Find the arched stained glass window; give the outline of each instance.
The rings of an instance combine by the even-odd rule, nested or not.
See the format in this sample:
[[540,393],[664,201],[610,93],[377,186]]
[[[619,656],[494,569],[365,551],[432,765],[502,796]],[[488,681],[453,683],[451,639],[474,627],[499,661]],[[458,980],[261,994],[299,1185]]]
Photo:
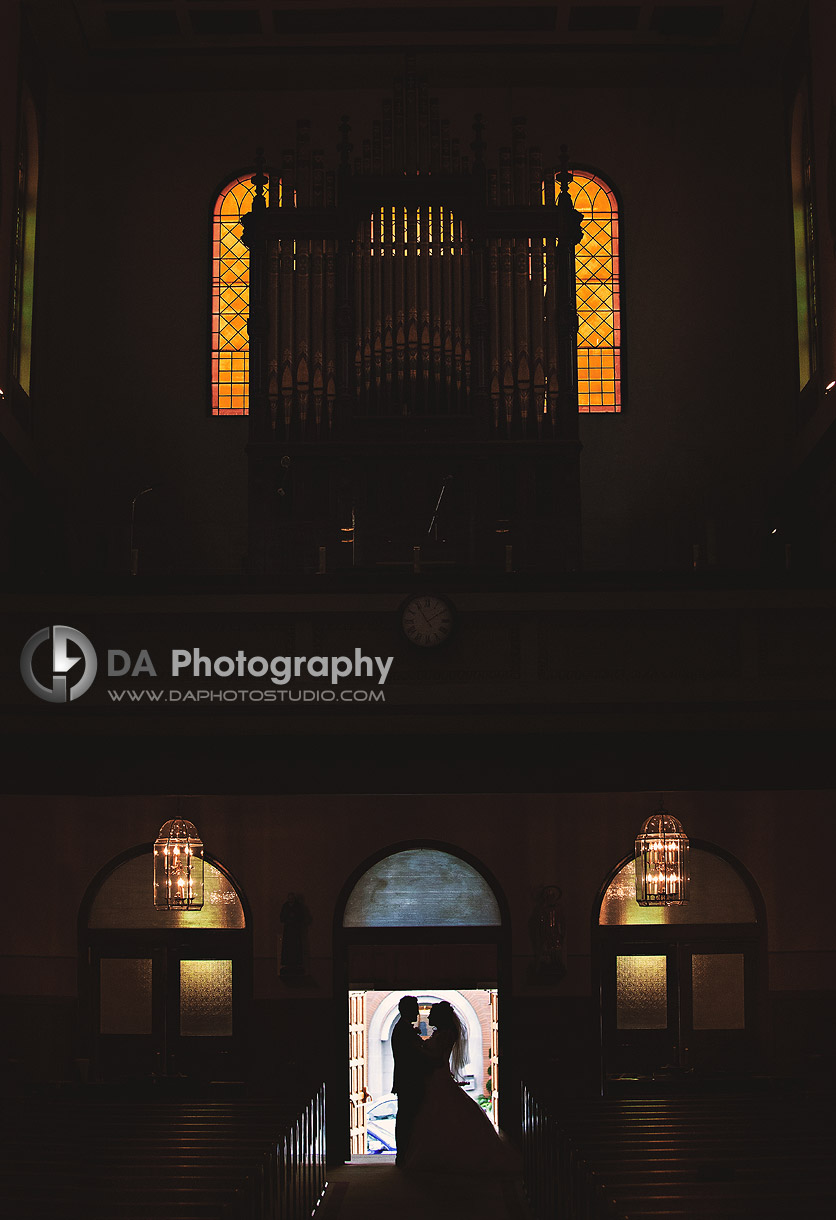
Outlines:
[[815,237],[812,174],[812,153],[810,139],[808,98],[805,84],[796,96],[792,118],[791,149],[792,201],[796,282],[799,377],[799,389],[803,390],[816,371],[816,296]]
[[373,864],[356,883],[347,901],[343,921],[345,927],[500,926],[501,916],[496,896],[485,878],[469,863],[444,851],[428,848],[413,848],[396,852]]
[[23,390],[28,394],[30,389],[31,353],[33,316],[35,245],[38,186],[38,129],[35,107],[27,90],[22,94],[18,149],[15,226],[12,278],[11,343],[12,373]]
[[[622,402],[620,268],[618,205],[612,189],[599,177],[585,171],[573,170],[573,179],[568,188],[574,206],[582,215],[583,237],[576,249],[576,279],[579,322],[578,343],[578,399],[580,412],[612,413],[620,411]],[[559,194],[559,184],[555,182],[555,196]]]
[[242,240],[241,215],[250,212],[255,191],[251,173],[231,180],[216,198],[213,217],[212,254],[212,315],[211,358],[212,412],[217,415],[245,415],[248,409],[249,347],[247,326],[249,305],[249,253]]
[[[583,237],[576,251],[577,300],[580,325],[578,339],[578,395],[580,412],[619,413],[622,405],[622,357],[618,202],[610,186],[589,171],[575,170],[569,190],[574,206],[583,214]],[[247,327],[249,287],[249,254],[242,240],[241,216],[250,211],[255,190],[249,174],[232,179],[217,197],[213,218],[212,304],[212,412],[217,415],[246,415],[248,408],[249,348]],[[466,336],[461,355],[455,347],[452,360],[469,362]],[[450,357],[445,347],[444,360]]]

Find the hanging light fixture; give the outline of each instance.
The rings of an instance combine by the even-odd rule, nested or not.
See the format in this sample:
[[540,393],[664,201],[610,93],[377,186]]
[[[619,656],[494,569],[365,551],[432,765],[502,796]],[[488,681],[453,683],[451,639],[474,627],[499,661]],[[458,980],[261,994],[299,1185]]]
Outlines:
[[660,800],[660,808],[644,822],[635,842],[635,870],[636,900],[638,905],[647,907],[681,905],[688,902],[690,884],[689,861],[689,841],[679,821],[667,812]]
[[204,900],[204,871],[203,844],[193,823],[185,819],[178,817],[169,821],[162,826],[154,845],[154,905],[157,910],[201,910]]

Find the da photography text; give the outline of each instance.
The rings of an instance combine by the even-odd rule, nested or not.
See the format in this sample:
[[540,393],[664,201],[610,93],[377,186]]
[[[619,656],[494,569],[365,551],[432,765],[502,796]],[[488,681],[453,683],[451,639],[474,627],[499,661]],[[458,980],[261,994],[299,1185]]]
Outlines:
[[[289,693],[290,684],[316,680],[324,684],[324,690],[338,693],[341,702],[358,701],[356,693],[338,689],[341,683],[361,682],[381,694],[395,658],[366,655],[358,646],[351,655],[323,656],[250,655],[241,648],[231,655],[209,655],[197,647],[169,649],[165,662],[153,658],[150,649],[129,650],[116,648],[98,651],[91,640],[78,629],[64,625],[40,628],[23,644],[20,657],[21,677],[31,693],[47,703],[67,704],[86,695],[98,673],[110,679],[147,680],[168,677],[186,685],[192,680],[219,680],[226,702],[249,699],[248,692],[238,689],[232,697],[228,692],[233,685],[240,685],[242,678],[268,683],[256,697],[257,702],[276,702],[268,696]],[[168,702],[181,702],[177,691],[152,691],[144,681],[141,695]],[[107,692],[112,701],[122,702],[120,695],[111,688]],[[218,702],[217,693],[203,692],[209,702]],[[319,695],[302,701],[323,701]]]
[[[344,679],[377,678],[379,685],[385,684],[394,658],[368,657],[357,647],[353,656],[273,657],[249,656],[239,649],[234,656],[211,657],[193,649],[171,649],[170,676],[176,679],[184,675],[196,678],[267,677],[277,686],[286,686],[292,679],[311,678],[324,679],[335,685]],[[126,650],[108,650],[107,673],[109,677],[159,675],[147,650],[141,650],[135,660]]]

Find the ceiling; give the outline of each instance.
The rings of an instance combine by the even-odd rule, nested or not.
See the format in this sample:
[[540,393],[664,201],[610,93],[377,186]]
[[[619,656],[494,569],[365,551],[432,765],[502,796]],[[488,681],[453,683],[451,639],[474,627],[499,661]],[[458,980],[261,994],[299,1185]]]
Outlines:
[[433,87],[450,79],[474,87],[500,76],[509,87],[538,83],[587,84],[590,54],[606,59],[610,82],[627,79],[633,84],[663,73],[673,85],[699,70],[705,82],[717,74],[773,82],[795,40],[807,0],[727,0],[717,3],[568,0],[423,0],[367,0],[359,6],[347,0],[21,0],[29,45],[51,82],[73,89],[285,89],[373,87],[392,79],[392,54],[417,53],[421,75]]
[[599,3],[588,0],[486,0],[425,0],[421,3],[366,0],[361,6],[342,0],[22,0],[35,41],[42,49],[62,47],[64,53],[129,54],[140,52],[216,51],[220,48],[252,52],[295,47],[390,47],[533,44],[539,47],[726,47],[785,38],[804,6],[801,0],[726,0],[722,3],[692,3],[688,0],[660,3],[638,3],[627,0]]

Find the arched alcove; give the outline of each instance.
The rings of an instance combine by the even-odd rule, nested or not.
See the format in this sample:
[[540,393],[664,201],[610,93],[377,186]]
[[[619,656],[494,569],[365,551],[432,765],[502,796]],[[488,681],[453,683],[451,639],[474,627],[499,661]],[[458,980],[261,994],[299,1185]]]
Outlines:
[[[365,859],[352,871],[341,891],[334,911],[334,970],[336,1066],[329,1123],[330,1154],[338,1160],[365,1149],[364,1109],[367,1086],[365,1070],[367,1032],[363,997],[366,990],[403,993],[442,994],[474,989],[490,991],[491,1027],[490,1061],[494,1096],[499,1099],[499,1062],[506,1054],[498,1018],[501,1002],[502,1022],[507,1025],[510,1006],[510,922],[507,902],[499,884],[482,862],[450,843],[417,840],[394,844]],[[513,1110],[514,1099],[509,1093],[499,1114],[503,1117]]]
[[766,909],[756,883],[740,861],[716,845],[692,839],[690,848],[691,900],[682,906],[642,907],[636,903],[634,861],[631,855],[618,863],[600,889],[593,911],[593,943],[595,947],[595,987],[601,1001],[601,1058],[603,1091],[616,1091],[644,1078],[735,1080],[757,1069],[762,1052],[766,996]]
[[241,888],[221,862],[205,854],[204,906],[198,911],[157,911],[153,899],[153,846],[149,843],[131,848],[104,866],[88,887],[79,910],[79,989],[84,1047],[95,1079],[179,1075],[220,1080],[238,1077],[252,993],[252,940],[249,907]]

